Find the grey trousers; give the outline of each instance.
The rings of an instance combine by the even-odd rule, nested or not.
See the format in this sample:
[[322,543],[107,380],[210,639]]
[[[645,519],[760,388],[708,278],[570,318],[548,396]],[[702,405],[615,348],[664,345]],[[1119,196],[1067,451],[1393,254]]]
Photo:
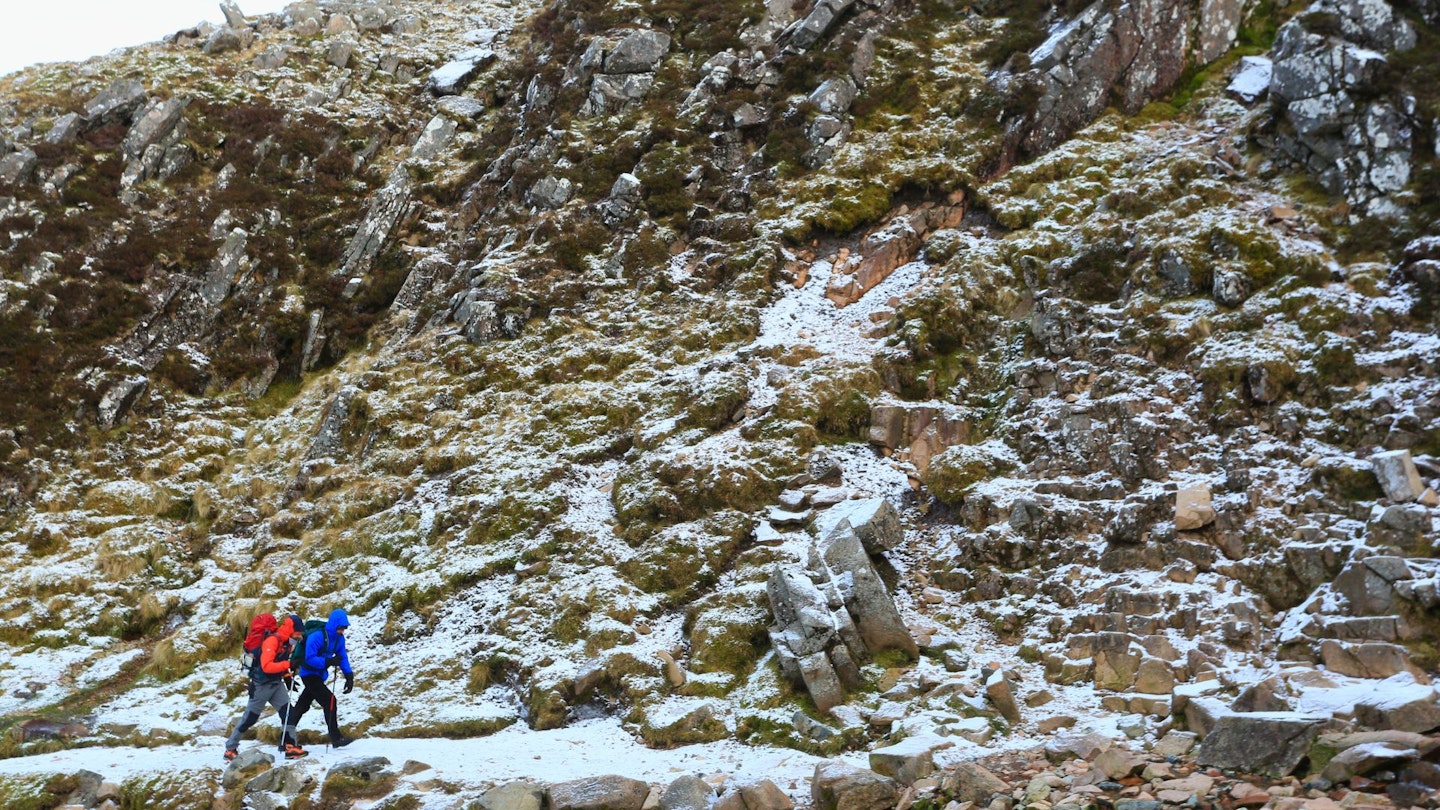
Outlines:
[[273,683],[252,683],[253,688],[244,715],[234,728],[226,742],[226,750],[237,750],[242,735],[258,721],[267,704],[272,705],[280,715],[282,724],[289,708],[289,691],[283,682],[278,681]]

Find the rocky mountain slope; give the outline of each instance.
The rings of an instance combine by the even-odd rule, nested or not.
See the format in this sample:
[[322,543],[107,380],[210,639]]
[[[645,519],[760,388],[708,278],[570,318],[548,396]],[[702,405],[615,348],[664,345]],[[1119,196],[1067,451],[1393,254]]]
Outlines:
[[[911,784],[924,768],[1044,743],[1080,756],[1081,731],[1153,745],[1175,730],[1203,737],[1200,763],[1287,776],[1325,768],[1311,741],[1356,729],[1418,734],[1440,727],[1435,689],[1440,451],[1437,10],[1421,2],[1015,4],[823,0],[813,3],[324,1],[186,30],[154,45],[0,78],[0,545],[0,707],[11,757],[82,745],[161,745],[223,732],[245,685],[235,663],[241,630],[256,612],[350,612],[358,680],[346,723],[370,738],[476,738],[512,726],[542,731],[609,717],[652,748],[727,740],[847,758],[899,743],[908,754],[867,761]],[[1278,762],[1226,743],[1289,734]],[[941,779],[926,801],[960,795]]]

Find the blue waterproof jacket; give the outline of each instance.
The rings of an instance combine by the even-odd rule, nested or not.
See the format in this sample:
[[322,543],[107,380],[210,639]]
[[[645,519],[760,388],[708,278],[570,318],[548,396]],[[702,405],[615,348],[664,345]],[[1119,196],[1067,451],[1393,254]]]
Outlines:
[[330,662],[335,661],[345,675],[353,674],[346,650],[345,638],[335,631],[349,626],[348,617],[344,610],[337,608],[327,618],[324,633],[312,633],[306,637],[304,657],[299,672],[300,676],[325,676]]

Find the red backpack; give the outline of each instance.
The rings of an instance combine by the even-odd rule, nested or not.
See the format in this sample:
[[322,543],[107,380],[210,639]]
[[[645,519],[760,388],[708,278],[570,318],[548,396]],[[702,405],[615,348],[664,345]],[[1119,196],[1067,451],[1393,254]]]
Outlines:
[[277,631],[278,625],[274,615],[269,613],[265,613],[257,616],[251,621],[247,635],[242,645],[241,668],[247,672],[251,671],[258,656],[260,649],[265,637]]

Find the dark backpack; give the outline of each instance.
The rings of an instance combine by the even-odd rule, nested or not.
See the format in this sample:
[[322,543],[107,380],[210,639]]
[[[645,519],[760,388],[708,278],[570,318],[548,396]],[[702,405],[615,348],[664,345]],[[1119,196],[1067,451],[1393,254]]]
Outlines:
[[279,630],[274,614],[266,613],[257,616],[252,619],[248,632],[242,644],[242,653],[240,661],[241,669],[252,675],[256,668],[261,647],[265,638]]
[[[320,633],[323,640],[326,626],[325,620],[317,619],[312,619],[305,622],[303,634],[296,641],[290,657],[290,663],[292,671],[298,671],[303,664],[309,639],[314,633]],[[328,657],[324,648],[326,642],[322,640],[322,657]]]

